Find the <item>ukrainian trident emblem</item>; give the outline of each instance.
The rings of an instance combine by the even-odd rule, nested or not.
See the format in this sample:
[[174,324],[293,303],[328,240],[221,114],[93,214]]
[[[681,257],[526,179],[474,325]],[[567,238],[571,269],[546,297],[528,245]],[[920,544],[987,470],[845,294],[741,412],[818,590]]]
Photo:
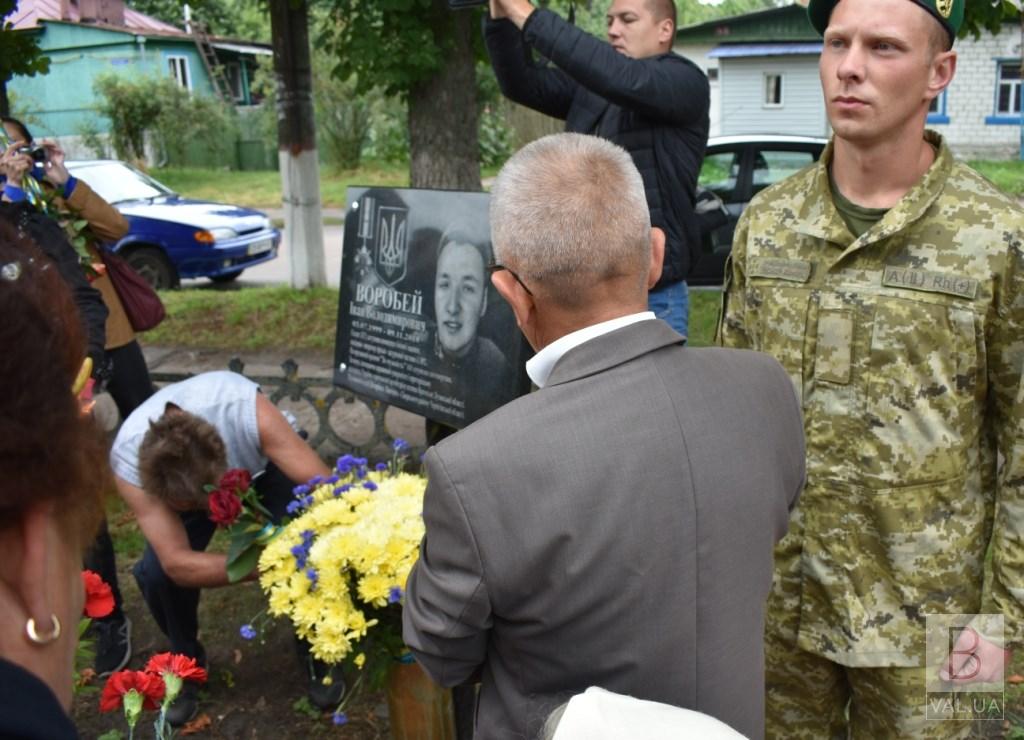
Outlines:
[[945,18],[949,18],[952,12],[954,0],[937,0],[936,6],[937,11]]
[[387,284],[393,286],[405,276],[407,263],[407,230],[408,208],[380,207],[378,211],[378,222],[377,241],[375,247],[375,263],[378,276]]

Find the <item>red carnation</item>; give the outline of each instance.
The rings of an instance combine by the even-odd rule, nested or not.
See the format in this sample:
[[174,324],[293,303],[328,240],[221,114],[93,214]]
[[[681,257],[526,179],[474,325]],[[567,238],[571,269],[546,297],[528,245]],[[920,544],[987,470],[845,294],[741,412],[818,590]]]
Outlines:
[[90,570],[82,570],[81,576],[85,593],[85,601],[82,614],[91,618],[101,618],[107,616],[113,611],[115,604],[111,588],[98,574]]
[[241,494],[248,490],[251,484],[251,477],[248,471],[238,468],[234,468],[227,471],[220,480],[218,487]]
[[242,501],[234,491],[223,488],[211,491],[208,501],[210,513],[209,517],[217,526],[227,527],[235,522],[242,510]]
[[165,689],[162,677],[141,671],[123,670],[111,675],[104,687],[100,701],[100,711],[105,712],[111,711],[121,708],[124,696],[133,689],[143,697],[143,709],[154,710],[159,709],[159,703],[163,698]]
[[201,684],[207,680],[206,670],[196,664],[195,659],[181,654],[161,653],[151,657],[145,667],[146,672],[161,675],[167,673],[173,674],[184,680],[190,680]]

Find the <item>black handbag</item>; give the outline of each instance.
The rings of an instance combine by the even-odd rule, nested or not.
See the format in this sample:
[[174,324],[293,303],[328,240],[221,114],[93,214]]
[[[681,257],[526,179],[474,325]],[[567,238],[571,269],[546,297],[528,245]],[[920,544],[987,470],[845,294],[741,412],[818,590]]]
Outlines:
[[156,327],[165,317],[166,313],[162,301],[147,281],[120,256],[108,250],[103,250],[103,261],[107,269],[107,274],[116,291],[133,330],[143,332]]

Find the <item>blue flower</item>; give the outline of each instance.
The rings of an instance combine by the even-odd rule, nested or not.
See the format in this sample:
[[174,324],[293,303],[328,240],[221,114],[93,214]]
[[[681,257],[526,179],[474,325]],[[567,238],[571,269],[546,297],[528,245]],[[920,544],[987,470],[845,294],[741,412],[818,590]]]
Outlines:
[[410,444],[405,440],[401,438],[396,438],[393,443],[393,447],[394,451],[398,453],[402,453],[407,452],[410,448]]
[[375,470],[379,472],[383,472],[387,470],[388,466],[387,463],[382,462],[380,462],[375,465]]
[[309,486],[318,486],[326,480],[328,480],[321,475],[315,475],[309,479]]
[[349,454],[347,454],[337,459],[336,467],[339,473],[343,475],[348,475],[357,464],[357,458]]
[[305,484],[297,485],[293,490],[293,494],[298,497],[304,496],[306,494],[311,490],[310,486]]
[[257,633],[251,624],[243,624],[240,629],[240,634],[243,639],[247,640],[251,640],[255,638]]
[[295,500],[286,505],[286,514],[293,515],[299,512],[304,508],[304,503],[300,500]]
[[296,561],[296,567],[300,569],[305,567],[308,555],[308,550],[307,546],[301,545],[295,545],[290,550]]
[[326,479],[325,483],[332,485],[338,483],[340,479],[338,475],[332,475]]
[[348,718],[345,712],[340,711],[336,711],[332,716],[332,720],[335,725],[344,725],[348,723]]
[[308,529],[301,531],[301,535],[304,545],[308,546],[313,540],[315,537],[315,533],[313,530]]
[[306,577],[310,580],[311,584],[311,590],[315,590],[318,583],[318,573],[315,568],[309,567],[305,572]]
[[378,488],[377,484],[371,481],[367,481],[362,484],[364,488],[368,490],[373,491],[377,490]]
[[400,602],[403,594],[402,589],[398,586],[393,586],[389,589],[388,600],[388,604],[394,604]]

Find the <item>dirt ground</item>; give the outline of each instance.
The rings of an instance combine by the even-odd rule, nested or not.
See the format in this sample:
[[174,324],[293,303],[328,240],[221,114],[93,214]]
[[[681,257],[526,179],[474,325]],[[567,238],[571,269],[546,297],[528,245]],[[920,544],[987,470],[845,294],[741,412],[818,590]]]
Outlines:
[[[296,738],[336,737],[351,740],[375,740],[388,737],[387,707],[382,693],[363,693],[346,708],[349,724],[335,727],[329,713],[321,714],[304,700],[307,683],[304,670],[297,659],[292,633],[286,623],[271,623],[259,638],[249,642],[240,637],[238,628],[259,613],[266,601],[257,584],[249,583],[204,591],[200,607],[201,638],[208,653],[209,680],[201,694],[198,721],[193,723],[196,738]],[[152,654],[169,650],[168,643],[147,612],[130,571],[134,558],[118,557],[120,584],[132,624],[133,656],[128,668],[141,669]],[[122,730],[127,738],[127,727],[120,712],[102,714],[97,710],[103,679],[95,683],[96,690],[80,693],[74,704],[73,717],[83,740],[91,740],[112,729]],[[136,738],[152,738],[150,726],[156,713],[146,712],[136,729]]]

